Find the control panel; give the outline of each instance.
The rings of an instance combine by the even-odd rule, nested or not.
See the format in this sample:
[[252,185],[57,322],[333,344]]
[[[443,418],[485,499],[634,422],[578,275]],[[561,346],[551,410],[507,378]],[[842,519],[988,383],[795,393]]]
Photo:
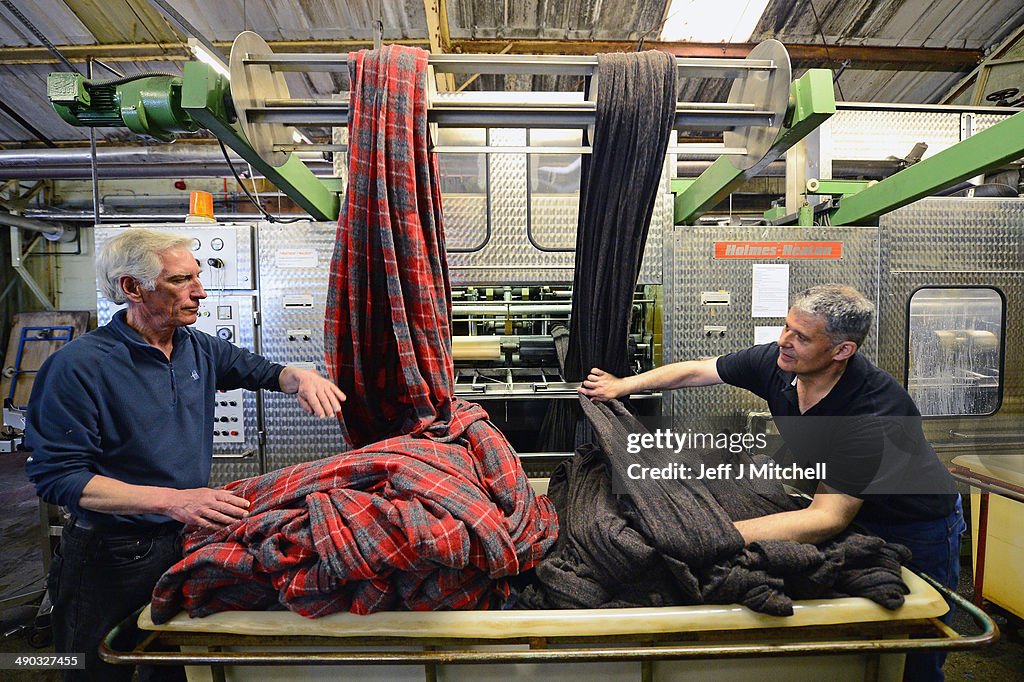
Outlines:
[[[241,346],[239,326],[242,321],[251,322],[252,316],[252,298],[247,296],[236,296],[213,294],[200,303],[197,321],[193,326],[199,330],[237,345]],[[214,444],[223,443],[245,443],[245,424],[243,408],[244,389],[234,389],[227,391],[218,391],[216,397],[213,433]]]
[[[158,231],[182,236],[190,240],[189,246],[201,269],[200,278],[206,290],[248,290],[255,289],[255,279],[253,271],[253,241],[251,227],[247,225],[226,223],[205,225],[204,224],[156,224],[143,226]],[[105,226],[97,230],[96,245],[98,250],[104,241],[128,226]]]
[[234,230],[225,229],[223,230],[207,230],[200,232],[192,232],[191,249],[202,270],[201,279],[207,289],[228,289],[249,288],[253,286],[248,273],[239,271],[239,261],[236,234]]

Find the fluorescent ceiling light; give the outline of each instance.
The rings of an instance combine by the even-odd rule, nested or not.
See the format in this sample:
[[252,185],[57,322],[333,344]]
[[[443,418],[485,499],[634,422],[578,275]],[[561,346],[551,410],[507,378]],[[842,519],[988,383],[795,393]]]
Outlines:
[[765,10],[769,0],[672,0],[659,40],[671,42],[713,42],[744,43],[749,41],[754,29]]
[[211,53],[201,42],[194,38],[189,38],[188,43],[191,51],[198,60],[212,67],[216,71],[230,81],[230,74],[227,66],[220,57]]

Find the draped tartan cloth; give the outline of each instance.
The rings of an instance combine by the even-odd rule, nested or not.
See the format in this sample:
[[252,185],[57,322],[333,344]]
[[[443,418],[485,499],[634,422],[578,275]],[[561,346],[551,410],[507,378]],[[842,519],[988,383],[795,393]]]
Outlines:
[[451,307],[436,156],[428,151],[425,51],[393,46],[350,54],[351,85],[349,151],[349,185],[342,212],[331,271],[325,327],[327,370],[349,397],[343,408],[343,427],[354,447],[397,433],[418,433],[450,418],[453,377],[450,320]]
[[216,531],[187,527],[184,542],[185,558],[162,576],[153,593],[152,617],[162,623],[184,608],[193,617],[222,611],[285,608],[311,618],[345,610],[364,614],[376,611],[487,608],[501,605],[510,592],[507,578],[535,566],[555,540],[559,523],[551,501],[533,493],[515,453],[480,406],[454,398],[450,329],[451,306],[436,161],[428,151],[425,88],[427,53],[418,49],[394,46],[349,55],[351,86],[348,191],[339,223],[325,324],[328,370],[347,394],[340,424],[352,451],[228,484],[227,489],[251,502],[248,517]]

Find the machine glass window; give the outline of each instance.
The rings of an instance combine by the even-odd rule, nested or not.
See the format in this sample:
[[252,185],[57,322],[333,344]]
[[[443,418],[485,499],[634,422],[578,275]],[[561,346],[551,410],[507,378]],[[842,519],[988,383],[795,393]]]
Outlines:
[[[478,154],[472,151],[472,147],[483,147],[487,142],[486,129],[441,128],[438,132],[436,144],[442,150],[438,154],[438,162],[440,186],[443,199],[446,240],[449,251],[470,251],[482,248],[488,237],[488,187],[487,154],[482,151]],[[454,150],[445,153],[445,148]]]
[[1003,297],[997,290],[985,287],[956,288],[944,287],[927,287],[916,291],[909,301],[907,388],[924,416],[963,416],[992,414],[999,407],[1002,390],[1001,376],[1005,307]]
[[531,238],[538,248],[553,250],[572,250],[575,245],[575,227],[578,219],[582,155],[573,151],[582,146],[582,130],[531,130],[529,140],[530,147],[550,147],[553,153],[533,153],[528,156],[529,172],[530,214],[529,228]]

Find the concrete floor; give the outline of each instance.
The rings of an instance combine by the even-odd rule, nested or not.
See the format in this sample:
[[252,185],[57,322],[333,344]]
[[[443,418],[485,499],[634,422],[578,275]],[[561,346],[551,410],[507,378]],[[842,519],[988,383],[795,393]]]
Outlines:
[[[35,589],[41,589],[44,582],[37,498],[23,471],[25,454],[0,454],[0,548],[0,600]],[[996,620],[1001,630],[1000,642],[984,650],[952,653],[946,663],[946,678],[951,681],[1006,682],[1024,679],[1024,621],[992,605],[986,605],[986,609]],[[0,653],[52,653],[52,646],[36,649],[29,642],[27,625],[31,625],[37,610],[33,604],[0,609]],[[60,680],[57,672],[2,670],[0,677],[5,682],[46,682]],[[959,593],[969,598],[973,591],[970,562],[965,563]],[[959,612],[954,620],[954,627],[958,632],[971,633],[976,631],[967,615]]]

